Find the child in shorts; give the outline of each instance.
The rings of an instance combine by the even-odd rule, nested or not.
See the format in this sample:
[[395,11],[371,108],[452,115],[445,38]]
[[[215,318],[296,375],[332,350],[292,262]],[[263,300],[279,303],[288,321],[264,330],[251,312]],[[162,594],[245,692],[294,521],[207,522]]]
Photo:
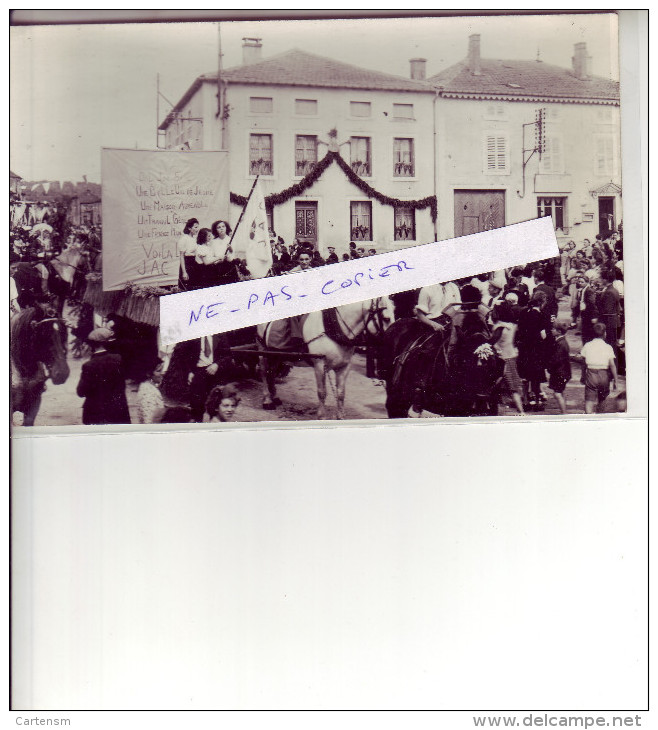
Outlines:
[[580,354],[584,360],[586,369],[585,374],[585,413],[590,414],[595,413],[604,402],[609,394],[611,383],[614,391],[617,387],[617,372],[614,349],[605,341],[606,327],[601,323],[596,323],[593,327],[594,338],[584,345]]
[[548,387],[552,390],[562,414],[567,413],[567,409],[564,394],[567,382],[571,379],[571,369],[569,345],[566,339],[566,333],[570,327],[570,323],[563,320],[557,320],[552,324],[553,341],[548,363],[549,381]]

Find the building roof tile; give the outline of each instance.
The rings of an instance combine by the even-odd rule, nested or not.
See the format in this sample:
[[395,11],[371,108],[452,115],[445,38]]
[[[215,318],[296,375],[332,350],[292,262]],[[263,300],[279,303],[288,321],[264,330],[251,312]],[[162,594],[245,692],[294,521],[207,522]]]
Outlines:
[[[433,92],[426,82],[366,69],[297,49],[294,49],[252,64],[239,66],[225,70],[221,78],[231,83],[304,86],[413,92]],[[216,74],[208,74],[203,79],[216,79]]]
[[442,87],[444,96],[461,95],[484,97],[495,95],[515,98],[536,97],[587,101],[592,100],[614,102],[619,102],[619,83],[600,77],[593,76],[583,80],[577,78],[570,69],[555,66],[539,61],[528,61],[481,59],[481,72],[478,76],[471,73],[465,60],[429,78],[428,82],[436,87]]

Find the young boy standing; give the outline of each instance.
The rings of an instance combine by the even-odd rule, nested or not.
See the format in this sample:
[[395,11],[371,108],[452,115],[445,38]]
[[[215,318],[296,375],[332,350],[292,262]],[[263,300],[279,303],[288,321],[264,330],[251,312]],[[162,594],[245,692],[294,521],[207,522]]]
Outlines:
[[617,372],[614,349],[605,341],[606,329],[605,324],[597,323],[593,327],[594,338],[584,345],[580,354],[584,360],[586,368],[585,377],[585,413],[593,414],[609,395],[611,382],[614,391],[617,387]]
[[569,346],[566,337],[566,333],[570,326],[569,322],[562,320],[553,322],[552,331],[554,339],[548,363],[549,381],[548,387],[552,390],[557,401],[562,414],[567,414],[566,402],[564,397],[564,393],[567,383],[571,378],[571,370]]

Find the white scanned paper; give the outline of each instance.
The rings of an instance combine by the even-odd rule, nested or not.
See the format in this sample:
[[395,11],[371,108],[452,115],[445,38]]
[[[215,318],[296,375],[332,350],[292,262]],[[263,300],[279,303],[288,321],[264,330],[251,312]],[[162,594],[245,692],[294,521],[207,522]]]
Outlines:
[[227,220],[229,207],[228,153],[217,151],[190,152],[155,150],[134,150],[102,149],[103,263],[103,287],[104,291],[124,289],[128,283],[156,286],[176,284],[180,267],[178,243],[187,220],[195,218],[208,229],[215,220]]
[[541,260],[557,256],[559,252],[551,218],[546,217],[493,230],[312,269],[303,272],[253,280],[160,297],[160,329],[163,344],[171,344],[305,313],[356,302]]

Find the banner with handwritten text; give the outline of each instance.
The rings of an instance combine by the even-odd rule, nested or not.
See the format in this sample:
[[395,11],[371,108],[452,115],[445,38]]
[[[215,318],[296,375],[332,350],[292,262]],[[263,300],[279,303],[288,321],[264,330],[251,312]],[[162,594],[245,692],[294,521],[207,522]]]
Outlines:
[[179,262],[178,242],[188,218],[196,218],[202,227],[209,228],[215,220],[227,219],[229,206],[228,153],[216,151],[188,152],[157,150],[136,150],[102,149],[103,263],[103,289],[107,291],[123,289],[129,283],[156,286],[175,284],[178,280]]

